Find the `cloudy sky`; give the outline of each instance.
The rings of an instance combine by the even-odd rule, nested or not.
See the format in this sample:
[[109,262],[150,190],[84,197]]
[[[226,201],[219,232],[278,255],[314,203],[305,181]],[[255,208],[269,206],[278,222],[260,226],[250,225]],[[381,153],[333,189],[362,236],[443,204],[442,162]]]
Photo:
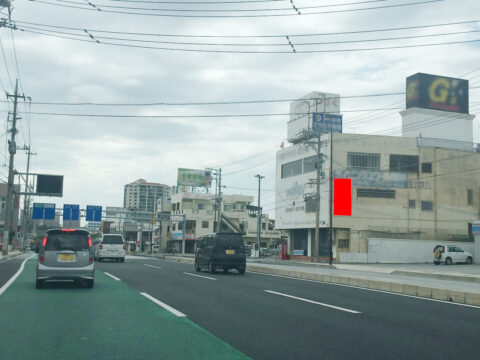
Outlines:
[[[17,28],[0,27],[0,35],[5,61],[0,60],[0,78],[3,89],[12,93],[16,77],[20,79],[21,92],[32,99],[31,105],[20,103],[18,146],[30,143],[36,155],[32,157],[31,172],[65,175],[63,198],[36,198],[35,202],[49,202],[86,205],[123,206],[123,185],[140,178],[169,185],[176,184],[177,168],[222,167],[226,194],[238,193],[256,196],[257,180],[255,174],[264,174],[262,203],[269,213],[274,214],[275,153],[285,139],[290,101],[313,91],[335,92],[342,96],[341,109],[344,116],[344,132],[400,135],[401,118],[398,113],[404,106],[405,77],[420,72],[470,79],[470,87],[480,86],[479,39],[480,2],[473,0],[454,1],[400,0],[365,1],[303,0],[198,1],[74,0],[13,0],[10,24]],[[7,112],[12,110],[12,104],[2,101],[0,107],[3,116],[0,179],[6,180],[8,162],[5,136]],[[478,88],[470,89],[470,111],[473,115],[480,109]],[[20,150],[15,159],[16,171],[25,172],[27,155]],[[474,138],[478,142],[479,123],[475,119]],[[375,94],[383,96],[352,97]]]

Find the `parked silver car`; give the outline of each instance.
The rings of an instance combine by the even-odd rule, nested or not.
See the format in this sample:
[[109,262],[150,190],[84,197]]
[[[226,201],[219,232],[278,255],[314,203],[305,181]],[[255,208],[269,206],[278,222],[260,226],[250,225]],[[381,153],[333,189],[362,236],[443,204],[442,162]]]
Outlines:
[[42,288],[45,281],[52,280],[73,280],[79,282],[84,282],[88,288],[94,287],[94,273],[95,269],[94,262],[94,250],[92,246],[92,242],[88,231],[72,229],[53,229],[47,231],[39,249],[36,276],[36,288]]

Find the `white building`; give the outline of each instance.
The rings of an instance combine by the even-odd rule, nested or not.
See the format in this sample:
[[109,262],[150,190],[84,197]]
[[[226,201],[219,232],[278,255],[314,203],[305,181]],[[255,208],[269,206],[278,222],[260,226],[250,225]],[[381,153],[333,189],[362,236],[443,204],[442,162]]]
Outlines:
[[[326,161],[322,163],[313,147],[305,143],[310,127],[303,132],[306,138],[300,140],[298,136],[289,137],[295,144],[277,152],[276,181],[276,228],[286,230],[288,234],[290,255],[298,254],[328,257],[330,250],[329,234],[330,218],[330,164],[332,163],[333,178],[352,178],[352,216],[333,216],[333,257],[345,261],[382,261],[373,255],[379,239],[402,239],[404,245],[414,241],[413,250],[420,240],[451,241],[472,241],[471,223],[479,216],[480,202],[480,178],[478,170],[480,156],[471,140],[473,115],[460,113],[455,115],[438,110],[412,107],[402,112],[404,135],[415,129],[423,137],[402,137],[331,133],[321,134],[321,154]],[[316,206],[316,163],[322,164],[319,207],[320,215],[320,238],[318,254],[312,254],[312,244],[314,237]],[[443,139],[427,138],[424,135],[443,135]],[[445,118],[453,119],[448,130]],[[456,131],[457,127],[463,129],[461,137]],[[470,131],[464,130],[469,121]],[[333,140],[333,154],[329,151]],[[431,117],[427,125],[425,116]],[[295,133],[301,135],[301,130]]]
[[170,195],[170,187],[166,185],[157,183],[150,183],[141,178],[124,186],[124,199],[123,208],[131,208],[138,211],[155,212],[156,208],[157,200],[162,198],[166,200]]

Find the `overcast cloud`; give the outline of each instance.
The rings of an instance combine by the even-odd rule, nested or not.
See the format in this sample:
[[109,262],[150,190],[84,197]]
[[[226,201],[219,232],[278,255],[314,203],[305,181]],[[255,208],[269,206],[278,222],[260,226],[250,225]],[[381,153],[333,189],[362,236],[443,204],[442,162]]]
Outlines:
[[[289,102],[229,105],[166,106],[80,106],[41,105],[34,102],[94,102],[98,103],[213,102],[282,99],[296,99],[312,91],[337,93],[343,96],[404,92],[406,76],[421,72],[457,77],[479,68],[479,42],[473,42],[440,46],[349,52],[266,54],[242,54],[171,51],[123,47],[77,41],[13,30],[23,93],[32,98],[31,112],[86,114],[152,115],[288,114]],[[275,152],[286,138],[288,116],[150,118],[84,117],[25,114],[26,107],[22,104],[18,146],[28,143],[30,125],[31,147],[38,154],[32,158],[31,172],[61,174],[65,176],[63,198],[35,198],[37,202],[69,203],[85,205],[123,206],[123,185],[140,178],[169,185],[176,184],[177,168],[223,167],[226,194],[239,193],[256,196],[257,173],[264,175],[262,200],[270,215],[274,213]],[[477,20],[480,4],[477,0],[443,1],[400,7],[315,15],[249,18],[205,18],[153,17],[82,10],[37,2],[14,0],[11,19],[21,28],[21,22],[89,29],[142,33],[198,35],[284,35],[340,32],[416,26]],[[404,95],[341,100],[345,132],[400,135],[401,118],[397,110],[355,112],[351,110],[405,107]],[[291,37],[292,43],[359,40],[480,30],[478,23],[400,31],[314,37]],[[474,40],[480,38],[480,33],[469,33],[390,41],[296,47],[297,50],[366,48]],[[100,8],[104,5],[173,9],[250,9],[291,7],[290,1],[206,5],[144,3],[102,0],[92,2]],[[155,40],[194,42],[278,43],[287,45],[273,48],[260,47],[255,50],[291,50],[285,38],[268,39],[162,38]],[[0,34],[12,83],[17,75],[10,28],[0,28]],[[386,0],[354,5],[311,9],[302,12],[324,11],[414,3],[414,0]],[[338,4],[338,1],[293,0],[296,7]],[[470,113],[477,114],[479,107],[479,89],[470,89]],[[3,134],[0,176],[7,178],[6,138]],[[15,159],[16,171],[25,172],[27,154],[19,150]],[[5,66],[0,62],[0,78],[5,90],[13,92]],[[480,79],[480,70],[465,76],[473,87]],[[150,46],[195,48],[187,45],[136,43]],[[13,105],[1,102],[3,119]],[[57,0],[49,0],[52,4],[87,7]],[[476,118],[474,125],[474,138],[478,143],[478,122]],[[226,46],[212,47],[208,49],[240,49]]]

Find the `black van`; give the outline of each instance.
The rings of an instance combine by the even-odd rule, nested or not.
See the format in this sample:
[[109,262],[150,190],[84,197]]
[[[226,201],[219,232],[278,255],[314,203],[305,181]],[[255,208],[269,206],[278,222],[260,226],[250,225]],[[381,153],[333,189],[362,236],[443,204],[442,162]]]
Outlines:
[[210,273],[214,273],[218,269],[222,269],[226,273],[230,269],[236,269],[240,274],[244,274],[246,269],[246,253],[245,248],[241,234],[235,233],[214,233],[205,235],[197,239],[196,244],[197,247],[195,259],[195,271],[201,271],[203,267],[208,269]]

